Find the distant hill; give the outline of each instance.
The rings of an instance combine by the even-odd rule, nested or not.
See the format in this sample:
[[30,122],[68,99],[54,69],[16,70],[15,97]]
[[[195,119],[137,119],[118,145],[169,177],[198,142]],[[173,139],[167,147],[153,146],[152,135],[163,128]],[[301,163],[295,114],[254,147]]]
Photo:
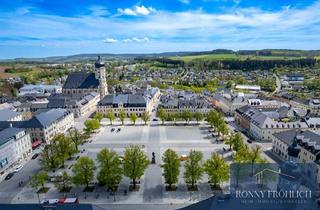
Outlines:
[[211,55],[222,55],[220,56],[212,56],[219,58],[219,57],[223,58],[223,55],[227,55],[227,57],[256,56],[260,56],[267,59],[269,55],[270,58],[279,56],[279,58],[285,57],[290,59],[290,57],[315,57],[320,58],[320,50],[299,50],[277,49],[251,50],[242,50],[236,51],[225,49],[216,49],[211,51],[205,51],[193,52],[189,51],[175,52],[151,53],[142,54],[144,53],[133,54],[111,54],[109,53],[105,54],[101,53],[85,54],[81,54],[66,56],[56,56],[41,58],[22,58],[10,59],[2,60],[2,62],[24,62],[55,63],[60,63],[88,61],[93,61],[98,57],[96,56],[101,56],[103,60],[118,59],[123,59],[146,58],[167,58],[188,56],[192,56]]

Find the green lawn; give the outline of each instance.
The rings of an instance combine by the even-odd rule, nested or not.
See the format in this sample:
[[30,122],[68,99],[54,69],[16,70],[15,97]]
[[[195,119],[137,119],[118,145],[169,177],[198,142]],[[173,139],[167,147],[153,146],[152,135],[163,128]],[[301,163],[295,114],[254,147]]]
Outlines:
[[182,60],[186,62],[189,62],[195,60],[204,60],[208,61],[225,60],[245,60],[249,58],[249,59],[256,60],[289,60],[293,59],[306,58],[304,57],[296,57],[276,56],[261,56],[247,55],[227,54],[206,54],[208,55],[204,55],[184,56],[174,56],[170,57],[171,59],[176,60]]

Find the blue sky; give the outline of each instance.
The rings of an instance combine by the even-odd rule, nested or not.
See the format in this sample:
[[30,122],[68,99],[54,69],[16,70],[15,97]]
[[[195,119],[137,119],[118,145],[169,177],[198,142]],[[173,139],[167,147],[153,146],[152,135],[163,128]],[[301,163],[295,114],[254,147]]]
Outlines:
[[219,48],[232,49],[261,49],[270,48],[303,49],[320,49],[320,0],[182,0],[69,0],[1,0],[0,9],[0,58],[33,57],[40,57],[86,53],[142,53],[176,51],[191,51],[210,50]]

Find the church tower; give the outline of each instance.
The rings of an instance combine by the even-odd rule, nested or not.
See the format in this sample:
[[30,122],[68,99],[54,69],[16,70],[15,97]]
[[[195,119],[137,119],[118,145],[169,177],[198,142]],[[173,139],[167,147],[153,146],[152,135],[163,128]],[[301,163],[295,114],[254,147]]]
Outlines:
[[104,97],[104,96],[108,94],[107,84],[106,79],[106,72],[104,62],[101,61],[101,57],[99,56],[98,55],[98,59],[95,63],[95,76],[99,81],[99,87],[100,99],[101,101]]

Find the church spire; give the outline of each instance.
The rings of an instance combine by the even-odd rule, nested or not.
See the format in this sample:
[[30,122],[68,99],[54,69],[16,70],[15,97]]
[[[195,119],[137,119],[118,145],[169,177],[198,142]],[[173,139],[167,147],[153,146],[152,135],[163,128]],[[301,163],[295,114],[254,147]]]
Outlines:
[[99,86],[100,100],[102,100],[106,94],[108,94],[106,79],[106,74],[104,62],[102,61],[100,56],[98,56],[98,58],[96,62],[95,63],[96,78],[99,80]]

